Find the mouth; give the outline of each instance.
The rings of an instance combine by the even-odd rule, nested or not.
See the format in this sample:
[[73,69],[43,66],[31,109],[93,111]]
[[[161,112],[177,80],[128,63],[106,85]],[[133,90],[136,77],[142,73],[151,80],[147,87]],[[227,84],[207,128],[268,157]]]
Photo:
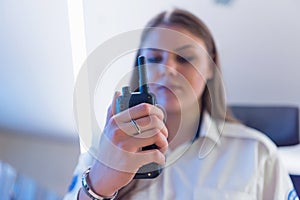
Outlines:
[[181,87],[177,85],[161,85],[155,88],[157,89],[155,90],[160,91],[167,91],[173,93],[175,93],[179,91],[182,91],[182,87]]

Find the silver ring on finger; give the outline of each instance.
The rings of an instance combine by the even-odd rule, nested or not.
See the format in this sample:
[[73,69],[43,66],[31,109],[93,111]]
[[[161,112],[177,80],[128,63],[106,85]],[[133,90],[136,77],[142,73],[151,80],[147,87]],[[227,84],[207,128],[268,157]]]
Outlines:
[[131,122],[134,126],[137,132],[133,134],[134,136],[137,135],[141,134],[141,129],[138,125],[135,120],[132,119]]

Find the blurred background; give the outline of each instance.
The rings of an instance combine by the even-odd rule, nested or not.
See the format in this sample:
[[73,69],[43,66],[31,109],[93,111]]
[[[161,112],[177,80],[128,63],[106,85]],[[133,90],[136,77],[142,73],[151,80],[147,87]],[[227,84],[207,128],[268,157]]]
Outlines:
[[[228,103],[233,104],[266,105],[283,105],[300,107],[300,49],[300,22],[300,1],[294,0],[254,0],[250,1],[236,0],[189,0],[185,1],[173,0],[160,1],[154,0],[148,3],[136,0],[128,1],[103,1],[91,0],[87,1],[33,0],[24,1],[8,0],[0,0],[0,160],[11,165],[17,172],[35,181],[38,185],[56,193],[60,198],[67,191],[80,150],[79,140],[73,114],[73,90],[77,75],[86,57],[90,54],[100,45],[112,37],[124,32],[143,27],[148,20],[160,11],[176,7],[187,9],[203,19],[213,33],[218,47],[223,71]],[[113,94],[113,90],[108,89],[99,106],[99,116],[104,119],[107,108]],[[130,64],[124,63],[124,72],[130,68]],[[113,88],[114,80],[106,87]],[[294,172],[298,170],[300,175],[300,168],[293,168]],[[284,149],[284,153],[289,153],[290,149]],[[300,153],[297,146],[296,155]],[[290,150],[295,154],[295,149]]]

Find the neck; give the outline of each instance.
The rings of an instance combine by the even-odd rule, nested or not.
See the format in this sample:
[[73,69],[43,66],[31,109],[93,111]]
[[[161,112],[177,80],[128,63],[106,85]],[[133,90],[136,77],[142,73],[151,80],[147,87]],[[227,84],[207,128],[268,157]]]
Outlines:
[[169,135],[168,139],[169,143],[169,147],[171,150],[186,142],[191,141],[195,136],[196,132],[198,128],[201,110],[201,107],[199,108],[198,102],[197,105],[191,106],[187,109],[184,109],[184,112],[167,112],[167,119],[166,124],[168,131]]

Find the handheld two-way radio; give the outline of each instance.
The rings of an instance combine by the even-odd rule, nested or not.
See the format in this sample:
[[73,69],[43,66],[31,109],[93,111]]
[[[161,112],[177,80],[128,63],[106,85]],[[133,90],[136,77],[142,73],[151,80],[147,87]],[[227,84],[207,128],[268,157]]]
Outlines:
[[[117,98],[116,103],[116,112],[118,113],[136,105],[143,103],[148,103],[154,105],[156,104],[156,98],[154,94],[149,92],[148,91],[147,78],[145,66],[145,57],[143,56],[139,56],[138,59],[138,64],[139,84],[139,88],[138,92],[131,92],[130,86],[126,86],[122,88],[122,95]],[[161,172],[162,170],[162,166],[154,162],[142,166],[135,175],[134,179],[149,179],[157,177]],[[143,150],[148,150],[157,148],[157,146],[153,144],[149,146],[143,147]]]

